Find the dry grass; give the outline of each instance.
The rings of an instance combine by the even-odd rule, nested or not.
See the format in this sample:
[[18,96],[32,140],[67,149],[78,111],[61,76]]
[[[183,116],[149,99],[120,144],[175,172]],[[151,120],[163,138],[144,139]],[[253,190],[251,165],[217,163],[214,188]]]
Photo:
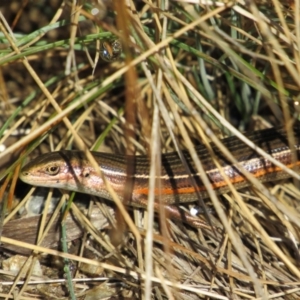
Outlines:
[[[283,125],[289,130],[298,119],[298,106],[300,82],[300,13],[300,3],[291,1],[284,5],[277,0],[267,1],[140,1],[124,3],[118,0],[100,5],[97,1],[38,1],[9,1],[0,5],[0,68],[1,111],[0,144],[6,148],[0,153],[0,178],[2,185],[0,196],[7,206],[2,237],[1,260],[13,256],[16,251],[30,258],[26,271],[17,275],[2,269],[0,299],[98,299],[102,298],[159,299],[296,299],[300,298],[299,243],[299,193],[296,180],[268,184],[264,190],[247,189],[205,200],[206,205],[213,208],[211,218],[218,231],[196,230],[179,222],[152,220],[153,211],[129,210],[134,222],[127,233],[122,235],[122,244],[114,248],[110,239],[117,238],[109,229],[114,223],[112,205],[92,197],[94,205],[89,196],[77,195],[62,226],[60,220],[66,208],[65,201],[69,195],[29,187],[17,181],[20,163],[42,153],[60,149],[95,149],[99,151],[132,154],[148,154],[154,165],[160,153],[187,148],[193,153],[195,145],[242,132]],[[121,58],[111,62],[103,61],[99,55],[100,41],[110,43],[118,38],[122,41],[123,51]],[[38,201],[38,192],[47,209],[53,197],[57,199],[54,211],[48,214],[23,216],[32,211],[32,201]],[[42,264],[43,275],[32,274],[35,260]],[[94,16],[90,13],[93,7],[99,7],[100,13]],[[26,210],[19,216],[22,206]],[[152,180],[149,187],[158,183]]]

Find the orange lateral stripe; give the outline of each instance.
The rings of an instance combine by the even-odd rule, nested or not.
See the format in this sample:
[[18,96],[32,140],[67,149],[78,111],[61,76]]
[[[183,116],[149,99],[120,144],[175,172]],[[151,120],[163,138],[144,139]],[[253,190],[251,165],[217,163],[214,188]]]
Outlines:
[[[191,186],[177,189],[169,188],[155,189],[154,194],[157,195],[162,195],[185,194],[193,194],[191,193],[206,191],[206,189],[204,185],[202,186],[196,186],[196,188]],[[274,166],[259,171],[253,174],[252,174],[255,178],[259,178],[264,176],[268,174],[276,173],[282,171],[282,169],[276,166]],[[227,186],[227,184],[225,180],[222,181],[214,183],[212,181],[211,185],[212,189],[217,190],[223,187]],[[138,188],[133,190],[134,194],[139,195],[148,195],[150,190],[146,187],[143,188]],[[230,180],[232,184],[237,184],[246,181],[245,177],[241,175],[240,175],[233,178],[229,179]],[[296,163],[287,165],[285,166],[291,169],[294,167],[299,166],[300,166],[300,162]]]

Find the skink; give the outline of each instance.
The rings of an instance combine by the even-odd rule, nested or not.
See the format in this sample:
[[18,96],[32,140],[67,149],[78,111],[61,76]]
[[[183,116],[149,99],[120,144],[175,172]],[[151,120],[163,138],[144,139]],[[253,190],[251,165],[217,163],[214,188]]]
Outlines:
[[[83,152],[79,151],[59,151],[41,155],[30,162],[23,168],[20,174],[20,179],[31,185],[57,188],[91,194],[111,200],[111,197],[103,181]],[[171,205],[175,203],[192,202],[197,200],[199,196],[205,199],[208,195],[195,166],[188,152],[183,152],[188,168],[184,166],[176,153],[167,153],[162,155],[161,164],[161,173],[158,177],[161,183],[161,189],[155,191],[171,213],[174,209]],[[288,144],[287,135],[283,129],[271,129],[256,131],[245,135],[258,146],[289,168],[299,171],[300,161],[300,127],[294,127],[295,144],[290,148]],[[272,163],[258,154],[235,137],[230,137],[222,140],[223,144],[230,150],[241,166],[251,173],[262,182],[279,180],[290,176]],[[102,172],[118,195],[122,200],[126,177],[126,157],[121,155],[92,152]],[[130,178],[133,182],[131,205],[145,208],[147,204],[149,175],[150,162],[147,156],[136,156],[134,160],[135,164],[135,172]],[[208,151],[204,146],[196,146],[197,153],[205,169],[213,189],[219,194],[227,192],[228,187],[218,168],[214,164]],[[250,185],[245,178],[234,165],[230,164],[219,149],[212,144],[212,148],[222,167],[224,172],[232,183],[238,189]],[[203,221],[199,221],[199,225],[191,216],[191,223],[197,227],[203,225]]]

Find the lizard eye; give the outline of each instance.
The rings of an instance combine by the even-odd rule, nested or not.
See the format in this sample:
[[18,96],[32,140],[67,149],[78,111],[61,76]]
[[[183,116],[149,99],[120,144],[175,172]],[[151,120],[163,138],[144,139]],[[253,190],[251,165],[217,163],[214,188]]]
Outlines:
[[53,165],[55,166],[50,166],[45,169],[47,170],[45,170],[48,175],[54,175],[58,174],[60,170],[59,166],[57,166]]

